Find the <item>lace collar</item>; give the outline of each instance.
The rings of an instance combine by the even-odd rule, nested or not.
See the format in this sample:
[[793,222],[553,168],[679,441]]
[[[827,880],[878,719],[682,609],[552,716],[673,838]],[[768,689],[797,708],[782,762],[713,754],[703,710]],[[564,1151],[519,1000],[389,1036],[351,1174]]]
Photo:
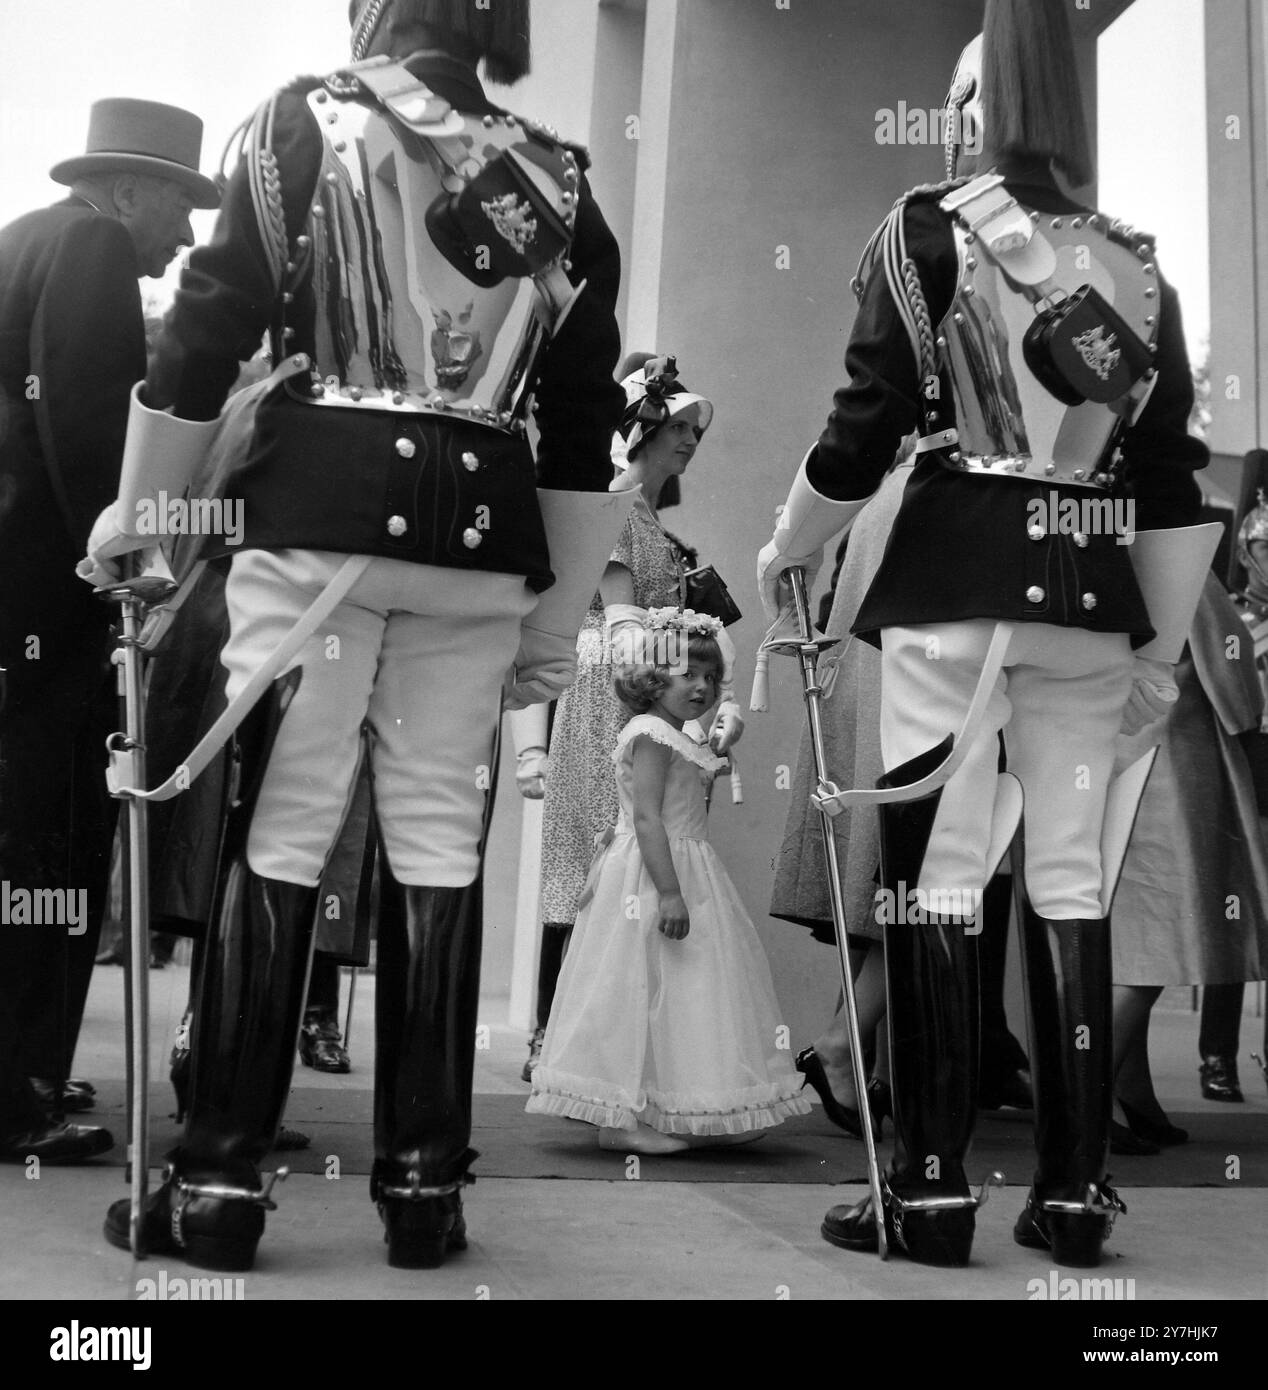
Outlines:
[[618,761],[632,740],[641,735],[647,735],[655,741],[669,747],[688,761],[705,771],[720,772],[728,766],[727,760],[713,755],[706,746],[699,745],[684,733],[674,728],[658,716],[648,714],[636,716],[624,727],[619,736],[612,757],[614,762]]

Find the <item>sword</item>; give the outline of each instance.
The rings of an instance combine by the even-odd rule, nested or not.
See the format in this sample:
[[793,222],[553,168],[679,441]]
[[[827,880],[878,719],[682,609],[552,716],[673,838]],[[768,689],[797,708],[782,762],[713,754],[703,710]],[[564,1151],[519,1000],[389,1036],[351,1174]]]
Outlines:
[[[867,1100],[866,1075],[849,956],[839,863],[831,816],[821,803],[817,803],[827,869],[827,875],[848,1026],[851,1056],[868,1167],[868,1178],[876,1224],[880,1260],[888,1259],[881,1177],[870,1110]],[[788,569],[801,636],[795,650],[799,658],[817,786],[827,785],[826,753],[824,744],[817,665],[820,652],[835,643],[837,639],[815,638],[810,614],[804,568],[794,567]],[[791,642],[784,650],[791,652]]]
[[123,890],[128,916],[128,931],[125,935],[125,1018],[129,1131],[127,1179],[130,1185],[130,1244],[135,1259],[144,1258],[143,1220],[148,1178],[149,915],[148,808],[146,802],[129,791],[145,784],[145,707],[143,659],[140,644],[145,609],[169,597],[176,586],[163,578],[139,576],[102,588],[101,597],[119,607],[120,631],[115,657],[124,728],[107,739],[111,771],[118,774],[111,783],[111,795],[127,802],[127,815],[123,824]]

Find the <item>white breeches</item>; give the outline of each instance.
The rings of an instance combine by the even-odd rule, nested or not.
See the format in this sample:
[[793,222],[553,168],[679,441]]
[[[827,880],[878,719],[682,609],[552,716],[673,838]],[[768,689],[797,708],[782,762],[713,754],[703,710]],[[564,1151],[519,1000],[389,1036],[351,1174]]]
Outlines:
[[[1101,836],[1106,793],[1123,709],[1131,687],[1132,660],[1129,636],[1030,623],[1017,625],[984,719],[965,760],[943,789],[918,887],[927,891],[984,889],[998,770],[999,734],[1003,730],[1008,771],[1022,783],[1026,888],[1034,910],[1049,920],[1101,918]],[[959,729],[972,697],[995,625],[990,619],[884,630],[882,634],[882,693],[881,736],[884,765],[889,771],[925,752]]]
[[[315,886],[344,818],[359,757],[361,726],[368,720],[375,733],[373,763],[376,808],[387,861],[396,880],[407,885],[464,886],[477,876],[479,838],[503,682],[518,652],[521,620],[537,601],[521,577],[443,568],[376,557],[292,664],[303,667],[303,680],[278,732],[249,833],[247,856],[251,869],[264,877]],[[347,559],[329,551],[250,551],[234,557],[226,589],[231,632],[221,658],[228,671],[227,696],[232,699]]]

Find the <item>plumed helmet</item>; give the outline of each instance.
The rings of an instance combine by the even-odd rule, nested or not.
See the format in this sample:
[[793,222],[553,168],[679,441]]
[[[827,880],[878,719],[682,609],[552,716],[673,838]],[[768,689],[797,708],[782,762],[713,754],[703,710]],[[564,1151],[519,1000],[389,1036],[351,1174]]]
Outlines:
[[987,0],[983,30],[962,52],[947,100],[947,177],[954,177],[959,152],[984,153],[989,164],[1006,157],[1049,160],[1075,187],[1091,182],[1093,170],[1077,67],[1065,0]]

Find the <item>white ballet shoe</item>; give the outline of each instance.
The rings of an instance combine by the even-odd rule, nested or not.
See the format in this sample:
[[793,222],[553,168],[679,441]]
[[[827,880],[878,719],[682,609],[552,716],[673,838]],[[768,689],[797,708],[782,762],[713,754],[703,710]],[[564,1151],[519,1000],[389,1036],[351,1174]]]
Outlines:
[[601,1127],[599,1133],[599,1145],[602,1149],[626,1153],[636,1153],[646,1155],[662,1155],[680,1152],[689,1147],[688,1140],[682,1137],[663,1133],[639,1122],[635,1131],[610,1127]]

